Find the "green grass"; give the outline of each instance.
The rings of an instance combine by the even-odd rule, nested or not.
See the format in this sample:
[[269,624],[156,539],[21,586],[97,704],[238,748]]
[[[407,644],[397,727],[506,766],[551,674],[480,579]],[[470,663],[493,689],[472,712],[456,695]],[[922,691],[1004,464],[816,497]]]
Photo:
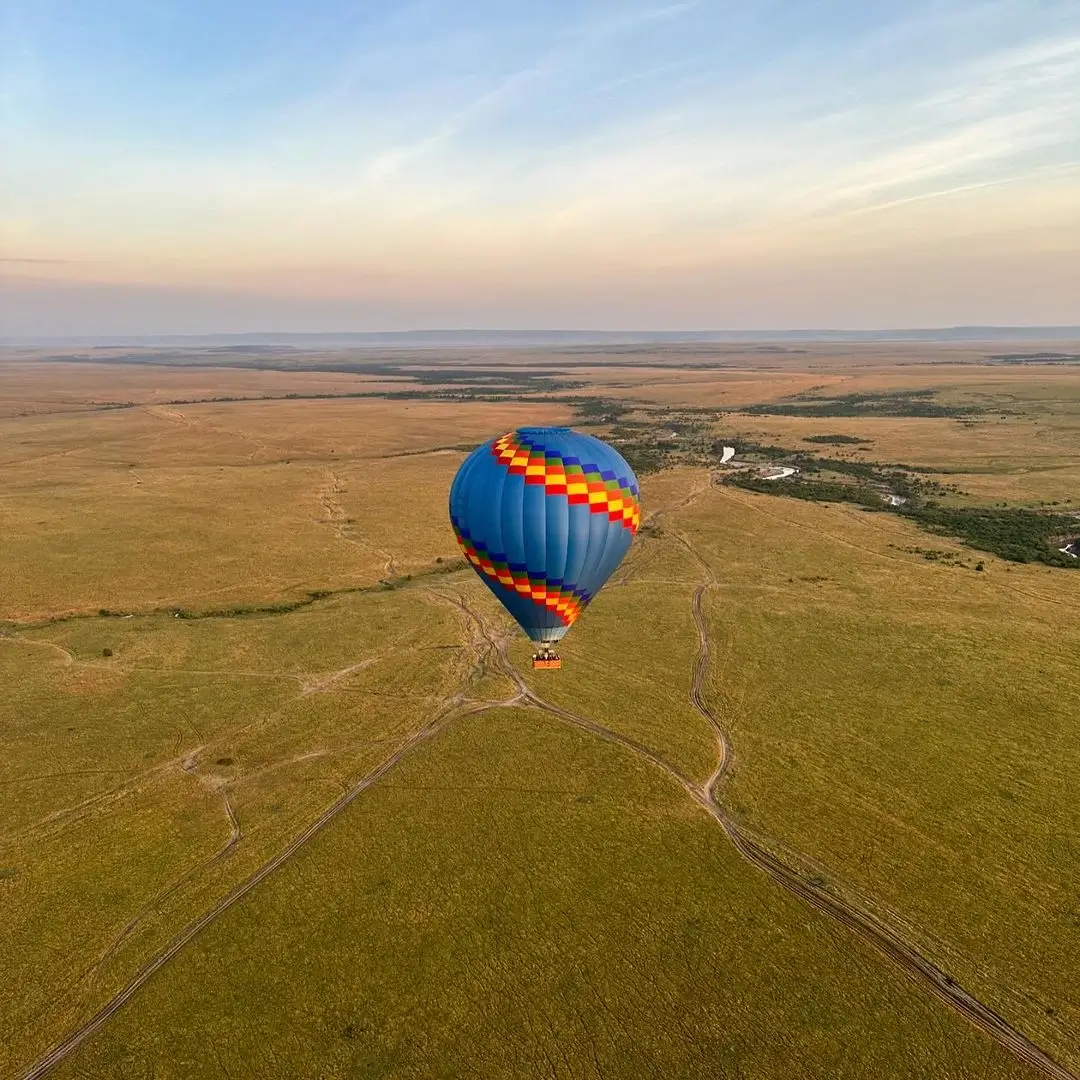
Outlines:
[[1058,551],[1058,537],[1080,534],[1080,521],[1071,516],[1023,509],[967,508],[922,506],[906,511],[923,527],[937,534],[958,538],[972,548],[1020,563],[1035,562],[1066,569],[1078,569],[1080,561]]
[[[478,663],[475,629],[448,600],[460,594],[498,629],[506,616],[474,575],[461,573],[443,516],[445,487],[461,455],[437,451],[524,419],[490,407],[319,401],[184,408],[190,425],[139,409],[56,421],[20,419],[0,508],[10,545],[0,657],[0,1016],[0,1075],[13,1075],[117,992],[175,934],[246,879],[455,696],[499,702],[514,694],[510,680]],[[620,1076],[1011,1078],[1029,1075],[992,1043],[850,936],[752,870],[678,785],[626,752],[544,714],[502,708],[457,721],[406,759],[163,970],[56,1075],[89,1077]],[[689,601],[705,572],[677,539],[682,532],[709,561],[718,581],[705,598],[713,648],[707,690],[734,741],[735,765],[722,799],[756,837],[838,891],[860,896],[967,987],[1075,1069],[1080,1006],[1073,973],[1080,950],[1078,682],[1080,575],[986,557],[983,574],[954,568],[970,551],[920,530],[902,515],[762,496],[727,486],[646,525],[626,564],[565,640],[562,672],[527,671],[529,642],[514,636],[509,653],[541,695],[636,741],[699,783],[716,765],[714,735],[687,699],[697,640]],[[892,459],[952,469],[972,445],[990,483],[1032,467],[1069,469],[1077,411],[1053,386],[1013,385],[1018,403],[1001,429],[875,414],[850,423]],[[615,409],[605,397],[592,410],[596,423],[618,420],[648,463],[709,461],[716,411]],[[706,480],[703,471],[663,470],[644,481],[646,513],[675,505]],[[811,482],[877,484],[885,465],[845,460],[842,447]],[[757,419],[790,446],[823,422]],[[211,864],[230,839],[230,806],[243,833],[228,855]],[[669,419],[680,435],[662,441],[649,427]]]
[[535,713],[499,712],[460,722],[418,751],[151,981],[140,995],[54,1075],[61,1077],[155,1075],[172,1080],[237,1076],[406,1077],[778,1077],[828,1078],[1020,1077],[1028,1074],[1000,1050],[822,918],[813,915],[739,860],[713,821],[689,804],[682,790],[626,753]]
[[828,502],[851,503],[874,509],[884,508],[883,495],[879,490],[862,483],[846,481],[796,478],[769,479],[750,473],[737,473],[726,480],[729,485],[766,495],[775,495],[815,502]]
[[818,435],[804,436],[802,441],[806,443],[828,445],[867,445],[870,441],[853,436],[841,434],[820,434]]
[[[5,917],[0,935],[0,1011],[5,1015],[5,1037],[0,1042],[0,1073],[6,1075],[122,988],[148,956],[281,848],[323,809],[424,723],[460,683],[469,663],[455,616],[417,587],[392,592],[332,598],[288,614],[252,619],[177,620],[169,617],[80,619],[0,641],[0,676],[8,690],[0,702],[0,859]],[[230,840],[226,795],[242,827],[242,840],[223,862],[205,865]],[[123,927],[142,913],[137,928],[120,942]]]
[[[634,552],[643,564],[626,584],[604,590],[582,616],[560,649],[564,670],[554,677],[548,672],[527,672],[528,683],[542,696],[556,704],[594,719],[650,748],[689,777],[700,781],[706,779],[716,764],[715,736],[689,703],[691,661],[699,643],[691,612],[691,597],[698,572],[691,559],[670,540],[649,542],[663,548],[656,552]],[[527,670],[527,648],[523,642],[515,651],[521,670]]]
[[750,415],[802,417],[865,417],[960,418],[975,415],[985,411],[979,406],[969,404],[959,405],[941,404],[931,399],[936,396],[934,390],[911,389],[901,391],[856,393],[823,397],[802,396],[787,402],[769,402],[745,407],[742,411]]
[[[1077,576],[987,561],[985,574],[962,573],[916,554],[897,554],[913,531],[899,519],[856,510],[716,493],[708,511],[686,519],[686,529],[717,568],[722,584],[709,595],[709,620],[718,645],[710,685],[736,749],[736,766],[724,799],[745,823],[815,861],[835,883],[847,883],[889,910],[943,967],[1073,1067],[1079,1066],[1080,1001],[1072,958],[1080,954],[1080,915],[1074,887],[1080,871],[1080,733],[1075,722],[1080,689]],[[768,593],[744,591],[733,584],[757,578]]]
[[885,504],[882,487],[875,487],[859,481],[821,479],[817,475],[771,480],[743,471],[726,479],[728,485],[757,493],[815,502],[850,503],[872,510],[902,515],[932,534],[958,539],[974,550],[989,553],[1017,563],[1036,563],[1067,570],[1080,568],[1077,560],[1059,551],[1061,537],[1071,538],[1080,532],[1080,521],[1071,515],[1021,508],[941,506],[934,500],[922,501],[919,492],[925,487],[916,480],[891,481],[886,486],[893,492],[918,501],[895,507]]

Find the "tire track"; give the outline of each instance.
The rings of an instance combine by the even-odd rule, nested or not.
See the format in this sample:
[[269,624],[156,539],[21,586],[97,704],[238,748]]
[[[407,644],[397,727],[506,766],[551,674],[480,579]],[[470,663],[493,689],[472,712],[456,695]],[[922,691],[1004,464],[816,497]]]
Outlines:
[[229,827],[229,836],[225,844],[210,856],[191,867],[154,898],[125,925],[117,937],[97,960],[84,971],[76,982],[80,982],[110,959],[146,918],[159,908],[161,904],[181,888],[196,875],[213,867],[222,861],[232,852],[243,837],[242,829],[227,790],[223,790],[224,808]]
[[[187,763],[207,748],[205,744],[199,744],[191,749],[136,774],[127,777],[119,784],[89,797],[72,806],[52,811],[44,817],[6,834],[0,835],[0,848],[40,831],[55,828],[65,828],[84,819],[86,815],[111,802],[118,801],[137,789],[141,782],[174,769],[188,770]],[[80,773],[60,773],[55,776],[74,775],[89,775],[91,771],[85,769]],[[109,775],[123,770],[101,770],[100,775]]]
[[702,694],[709,653],[709,636],[702,608],[702,599],[710,583],[698,587],[693,596],[693,612],[699,636],[699,651],[695,660],[690,697],[695,707],[712,728],[716,736],[719,750],[719,764],[703,790],[706,807],[744,858],[788,891],[857,934],[940,1000],[954,1009],[1021,1060],[1056,1080],[1077,1080],[1076,1074],[1061,1065],[994,1010],[980,1001],[876,916],[855,906],[802,876],[743,832],[730,818],[718,800],[717,789],[726,777],[733,757],[729,738]]
[[717,744],[718,764],[706,782],[700,786],[649,748],[594,721],[548,702],[532,691],[506,655],[505,641],[499,645],[479,615],[460,597],[457,603],[493,645],[497,668],[519,688],[514,704],[536,708],[634,753],[672,778],[719,824],[740,855],[784,889],[848,929],[899,967],[904,973],[1020,1059],[1053,1080],[1080,1080],[1076,1075],[1015,1028],[1003,1016],[971,994],[876,915],[857,906],[806,879],[738,827],[720,803],[717,792],[730,771],[734,756],[729,737],[703,694],[710,653],[710,642],[702,598],[718,582],[711,566],[684,536],[673,531],[672,536],[694,557],[706,576],[692,596],[692,610],[700,644],[694,662],[689,699],[713,731]]
[[[248,878],[181,931],[140,970],[131,981],[90,1018],[71,1032],[46,1054],[18,1076],[18,1080],[39,1080],[53,1070],[112,1017],[162,968],[173,959],[205,929],[219,917],[250,893],[328,825],[357,798],[380,780],[413,750],[436,735],[452,720],[483,712],[492,707],[487,703],[470,703],[464,692],[485,667],[485,654],[489,649],[480,646],[477,662],[467,674],[462,688],[446,699],[434,716],[404,741],[396,751],[354,783],[276,855],[261,866]],[[230,803],[226,800],[231,834],[229,843],[211,861],[219,861],[226,856],[240,839],[240,826]]]
[[[729,738],[703,694],[711,644],[701,602],[707,590],[718,582],[711,567],[682,534],[673,534],[703,568],[707,578],[693,593],[692,609],[700,645],[694,661],[690,695],[691,702],[716,735],[719,763],[703,786],[695,782],[644,744],[549,702],[531,690],[507,655],[508,634],[497,635],[462,597],[451,598],[432,590],[432,594],[457,607],[474,625],[482,640],[466,685],[492,670],[507,677],[518,690],[514,697],[498,703],[469,701],[463,688],[449,698],[435,716],[410,736],[393,754],[357,781],[273,858],[181,932],[142,969],[131,982],[94,1015],[20,1076],[18,1080],[40,1080],[118,1012],[154,974],[184,949],[203,929],[253,890],[414,749],[431,738],[452,721],[497,707],[530,706],[626,749],[668,775],[720,825],[740,855],[783,888],[858,935],[912,978],[1020,1059],[1054,1080],[1080,1079],[961,986],[880,919],[807,880],[737,827],[720,804],[716,793],[729,771],[733,756]],[[214,859],[224,856],[239,839],[239,825],[229,803],[231,840]],[[688,504],[702,492],[695,492],[674,510]]]
[[19,1076],[19,1080],[39,1080],[65,1059],[114,1015],[163,967],[176,956],[208,926],[246,896],[329,824],[357,798],[377,782],[415,748],[435,735],[452,719],[483,711],[486,706],[461,709],[455,696],[425,725],[407,739],[397,751],[355,783],[275,856],[263,865],[243,883],[190,924],[148,963],[131,981],[91,1018],[68,1035],[51,1051]]

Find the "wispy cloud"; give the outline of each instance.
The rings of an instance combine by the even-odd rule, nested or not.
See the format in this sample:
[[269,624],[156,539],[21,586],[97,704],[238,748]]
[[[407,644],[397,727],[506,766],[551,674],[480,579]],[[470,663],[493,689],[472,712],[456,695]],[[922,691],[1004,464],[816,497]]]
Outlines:
[[444,118],[432,132],[411,143],[391,148],[379,154],[370,165],[370,175],[376,179],[385,179],[400,171],[404,166],[418,162],[447,144],[468,129],[469,125],[489,115],[511,102],[531,86],[558,71],[561,60],[560,53],[551,53],[536,63],[500,78],[494,86]]
[[[672,275],[647,301],[660,310],[689,286],[675,271],[706,275],[736,259],[782,268],[791,252],[826,263],[871,248],[882,267],[965,238],[965,251],[990,243],[1023,246],[1052,233],[1060,251],[1080,243],[1069,193],[1080,207],[1080,10],[1073,0],[949,0],[888,6],[845,0],[797,0],[777,19],[771,5],[553,0],[545,5],[428,0],[385,6],[315,0],[303,17],[286,5],[240,6],[256,37],[238,53],[223,21],[220,45],[187,5],[169,5],[169,34],[124,37],[126,5],[103,0],[104,64],[70,26],[60,35],[45,13],[24,18],[19,45],[27,57],[5,137],[18,143],[0,164],[5,192],[0,229],[25,262],[74,260],[70,275],[164,283],[365,293],[376,286],[435,299],[515,288],[541,309],[570,280],[615,295],[637,275]],[[189,56],[171,42],[198,39],[212,43]]]
[[857,216],[877,213],[915,204],[946,198],[971,192],[1026,183],[1035,180],[1068,177],[1075,173],[1080,173],[1080,160],[1033,170],[1015,175],[950,187],[939,187],[922,193],[861,206],[848,212],[852,216]]
[[635,31],[651,24],[676,19],[692,11],[700,6],[700,0],[688,0],[684,2],[656,6],[630,7],[614,15],[604,16],[594,21],[585,18],[573,31],[572,35],[586,40],[597,41],[605,40],[630,31]]
[[[676,19],[698,7],[699,0],[652,7],[630,8],[615,15],[597,19],[588,18],[559,27],[555,44],[526,66],[497,78],[494,85],[441,119],[432,131],[407,144],[393,147],[379,154],[371,164],[370,175],[377,180],[393,176],[406,166],[421,162],[478,123],[523,100],[531,91],[538,92],[573,66],[589,63],[596,48],[601,45],[608,45],[622,36],[642,31],[651,24]],[[610,91],[679,65],[669,64],[645,73],[610,81],[593,92]]]

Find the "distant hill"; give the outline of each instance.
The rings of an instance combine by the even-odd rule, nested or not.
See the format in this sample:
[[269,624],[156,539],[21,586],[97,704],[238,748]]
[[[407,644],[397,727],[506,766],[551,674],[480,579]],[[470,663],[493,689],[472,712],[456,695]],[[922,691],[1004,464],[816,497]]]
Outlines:
[[483,329],[390,331],[386,332],[182,334],[48,337],[0,337],[0,346],[154,347],[169,346],[245,348],[275,346],[283,347],[385,346],[410,347],[455,346],[523,347],[768,342],[991,342],[1080,340],[1080,326],[962,326],[941,328],[862,330],[822,329],[661,331],[602,330],[497,330]]

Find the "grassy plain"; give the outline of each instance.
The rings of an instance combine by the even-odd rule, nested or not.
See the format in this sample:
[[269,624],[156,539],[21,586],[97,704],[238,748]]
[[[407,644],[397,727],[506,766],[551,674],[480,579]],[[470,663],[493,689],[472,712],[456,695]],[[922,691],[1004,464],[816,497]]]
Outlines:
[[501,711],[464,720],[421,749],[246,903],[230,911],[127,1011],[56,1074],[62,1077],[143,1075],[151,1067],[168,1079],[219,1076],[425,1077],[800,1076],[819,1078],[962,1076],[997,1078],[1024,1075],[1003,1052],[926,998],[833,926],[808,914],[740,861],[719,830],[672,784],[637,761],[539,713]]
[[414,590],[329,599],[307,609],[268,618],[183,621],[168,617],[75,620],[0,642],[5,692],[0,710],[2,833],[0,844],[6,919],[0,958],[5,975],[2,1074],[122,988],[133,972],[179,930],[284,846],[345,789],[389,756],[427,722],[459,684],[467,661],[454,618],[445,607]]
[[[568,422],[575,407],[557,393],[520,401],[343,399],[165,404],[181,398],[354,391],[358,374],[0,362],[0,686],[0,1014],[0,1075],[15,1075],[119,992],[146,963],[402,749],[416,746],[304,847],[191,941],[56,1071],[71,1076],[399,1075],[1013,1077],[1034,1075],[850,935],[749,868],[682,788],[626,750],[521,707],[465,716],[470,703],[514,696],[459,597],[502,633],[500,609],[469,571],[456,571],[444,497],[465,446],[519,423]],[[655,515],[618,574],[565,642],[563,672],[527,678],[546,698],[631,739],[698,784],[716,767],[714,735],[688,701],[697,642],[690,596],[714,572],[704,605],[713,641],[707,689],[734,741],[735,763],[721,796],[743,826],[791,863],[885,916],[943,968],[1073,1070],[1080,1070],[1080,1003],[1071,973],[1080,954],[1078,674],[1080,574],[984,559],[984,572],[925,560],[916,547],[967,551],[895,517],[714,487],[707,470],[682,468],[645,478],[645,510]],[[715,437],[739,431],[782,445],[837,431],[869,440],[839,454],[961,470],[967,501],[1079,501],[1080,371],[979,365],[978,350],[828,352],[816,345],[804,353],[585,357],[590,393],[635,404],[716,405]],[[966,420],[747,416],[737,408],[792,396],[914,389],[995,409]],[[490,363],[566,365],[567,355],[493,358]],[[508,655],[523,670],[529,644],[515,637]],[[139,407],[100,411],[115,391]],[[445,714],[449,726],[421,743],[427,724]],[[302,603],[276,614],[227,610]]]
[[[984,572],[929,561],[909,549],[927,546],[925,535],[895,518],[726,490],[714,493],[686,523],[686,533],[720,575],[706,608],[719,647],[710,685],[737,750],[726,799],[742,822],[808,857],[805,865],[838,883],[850,885],[895,915],[947,972],[1076,1067],[1080,1020],[1080,991],[1073,973],[1080,950],[1080,914],[1075,887],[1080,865],[1080,666],[1080,634],[1074,617],[1080,603],[1080,574],[984,560]],[[756,578],[763,590],[755,597],[739,584]]]
[[217,366],[182,368],[108,365],[103,363],[66,363],[50,361],[48,370],[43,373],[40,354],[0,359],[5,372],[0,393],[0,417],[23,417],[70,412],[84,413],[107,404],[166,405],[173,401],[233,397],[284,396],[290,394],[343,394],[395,388],[396,382],[371,376],[336,372],[308,371],[299,374],[270,370],[247,370]]
[[795,448],[807,437],[838,432],[865,440],[865,444],[843,449],[838,456],[854,460],[905,464],[949,471],[948,482],[957,484],[973,504],[1004,504],[1020,506],[1054,502],[1080,504],[1076,447],[1080,444],[1080,378],[1064,384],[1061,392],[1075,394],[1073,407],[1061,406],[1052,419],[1027,412],[1018,416],[989,416],[964,425],[953,420],[904,418],[855,418],[727,417],[726,422],[736,443],[740,434],[747,440]]
[[[412,572],[435,558],[434,549],[453,554],[435,523],[444,517],[445,481],[461,458],[457,450],[433,463],[425,455],[447,446],[478,443],[493,430],[533,420],[555,422],[568,416],[567,407],[386,401],[382,400],[310,401],[279,400],[8,418],[0,448],[0,518],[6,553],[0,564],[0,620],[44,618],[59,612],[134,611],[160,607],[225,606],[303,597],[309,591],[372,584],[396,570]],[[440,544],[425,543],[415,523],[427,520]]]

